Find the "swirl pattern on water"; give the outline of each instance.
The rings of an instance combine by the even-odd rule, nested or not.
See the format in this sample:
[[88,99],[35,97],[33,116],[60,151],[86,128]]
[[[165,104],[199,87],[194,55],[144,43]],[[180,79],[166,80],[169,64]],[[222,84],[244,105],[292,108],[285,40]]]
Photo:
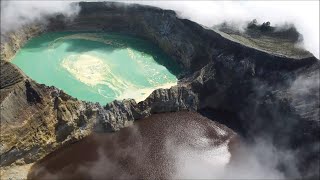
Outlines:
[[90,55],[85,54],[82,54],[78,55],[71,55],[62,60],[62,67],[63,67],[69,71],[75,78],[84,83],[88,85],[93,86],[99,84],[104,84],[104,81],[106,81],[106,76],[103,75],[106,74],[110,73],[110,69],[108,65],[106,64],[100,59]]
[[[165,67],[157,62],[155,58],[162,60],[170,61],[170,59],[165,59],[163,55],[155,53],[149,53],[149,51],[144,51],[145,47],[150,49],[150,45],[141,40],[130,37],[100,33],[50,33],[33,39],[22,48],[13,61],[16,64],[28,75],[35,80],[48,85],[53,85],[82,100],[106,103],[116,99],[121,100],[121,99],[132,98],[139,102],[143,100],[154,90],[160,88],[168,88],[177,84],[177,78]],[[30,66],[35,66],[39,71],[30,70]],[[33,62],[29,63],[25,63],[26,59]],[[133,47],[136,44],[138,48]]]

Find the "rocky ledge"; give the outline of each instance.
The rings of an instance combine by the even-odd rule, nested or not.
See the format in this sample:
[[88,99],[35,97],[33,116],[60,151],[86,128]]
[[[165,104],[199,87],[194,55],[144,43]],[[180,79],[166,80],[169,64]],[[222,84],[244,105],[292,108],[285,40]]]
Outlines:
[[[311,55],[291,57],[279,54],[282,50],[275,54],[248,46],[240,42],[225,37],[217,32],[185,19],[181,19],[172,11],[137,5],[127,6],[119,3],[91,2],[79,3],[81,10],[79,15],[70,22],[60,15],[49,18],[46,26],[39,24],[28,26],[18,31],[2,35],[1,50],[1,166],[3,172],[10,166],[34,162],[63,145],[79,140],[94,131],[113,131],[129,125],[135,120],[146,117],[153,113],[187,110],[205,112],[208,117],[218,111],[224,114],[232,114],[234,118],[223,123],[230,127],[236,122],[239,133],[248,140],[253,140],[259,136],[267,136],[277,147],[294,151],[298,159],[298,169],[304,177],[318,177],[320,146],[318,138],[320,134],[319,107],[319,77],[320,61]],[[168,89],[157,89],[144,101],[137,103],[133,100],[114,101],[107,106],[80,101],[53,87],[38,84],[26,76],[16,67],[10,63],[2,60],[10,60],[15,53],[29,38],[41,33],[49,31],[87,31],[116,32],[134,35],[151,41],[161,48],[179,64],[185,71],[181,74],[178,86]]]
[[49,153],[63,146],[79,140],[94,132],[111,132],[130,125],[135,120],[147,117],[154,113],[178,111],[185,110],[196,111],[198,106],[198,100],[197,95],[187,88],[178,86],[167,89],[160,89],[156,90],[144,101],[137,103],[132,99],[128,99],[120,101],[114,101],[105,106],[88,102],[80,101],[66,94],[61,90],[54,87],[49,87],[35,82],[26,76],[16,67],[9,62],[1,61],[1,67],[7,71],[2,71],[1,78],[1,147],[0,151],[2,172],[5,177],[9,176],[6,171],[10,171],[9,167],[23,165],[32,163],[42,158]]

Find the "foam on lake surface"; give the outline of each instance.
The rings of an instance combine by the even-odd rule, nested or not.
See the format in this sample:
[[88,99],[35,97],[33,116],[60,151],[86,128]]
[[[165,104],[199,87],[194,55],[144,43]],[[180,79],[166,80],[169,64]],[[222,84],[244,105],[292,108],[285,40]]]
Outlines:
[[105,104],[116,99],[134,98],[137,101],[142,101],[154,90],[160,88],[169,88],[177,84],[177,80],[176,76],[180,71],[177,65],[157,47],[147,41],[128,36],[117,34],[95,33],[54,32],[56,33],[47,33],[31,39],[16,55],[12,61],[15,64],[20,68],[31,78],[36,81],[50,86],[52,85],[79,99],[94,102],[98,102]]

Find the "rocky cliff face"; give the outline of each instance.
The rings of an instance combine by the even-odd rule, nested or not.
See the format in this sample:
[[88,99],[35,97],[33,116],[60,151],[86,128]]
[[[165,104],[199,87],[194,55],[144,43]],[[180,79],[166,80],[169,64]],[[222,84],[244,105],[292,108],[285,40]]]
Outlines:
[[159,89],[155,91],[144,101],[137,103],[133,100],[114,101],[106,106],[80,101],[53,87],[49,87],[36,83],[27,77],[16,67],[8,62],[1,61],[2,68],[6,70],[2,72],[1,87],[1,167],[10,165],[30,163],[34,162],[62,146],[79,140],[92,132],[97,131],[109,132],[118,130],[131,124],[134,120],[143,118],[157,112],[168,112],[182,110],[196,110],[198,106],[197,96],[188,89],[183,87],[174,87],[170,89]]
[[[66,94],[62,91],[54,87],[49,87],[35,82],[27,77],[16,67],[10,63],[5,61],[0,61],[1,63],[1,98],[1,149],[0,147],[2,174],[5,177],[10,177],[7,171],[10,171],[10,166],[22,165],[32,163],[40,159],[49,153],[63,146],[79,140],[94,132],[111,132],[130,125],[135,120],[147,117],[153,113],[162,112],[167,112],[183,110],[197,110],[198,104],[198,100],[197,95],[190,90],[184,87],[173,87],[170,89],[160,89],[156,90],[144,101],[137,103],[133,100],[115,101],[104,106],[87,102],[80,101]],[[14,179],[20,176],[16,174],[13,174]]]
[[[243,135],[249,139],[258,135],[270,137],[277,146],[294,150],[299,157],[300,171],[307,176],[318,176],[320,147],[318,138],[320,134],[319,113],[319,76],[320,62],[311,55],[290,57],[272,54],[231,40],[214,31],[205,28],[191,21],[178,18],[174,12],[150,7],[137,5],[127,6],[117,3],[89,2],[80,4],[82,12],[69,24],[62,18],[51,17],[46,28],[38,28],[36,32],[55,31],[85,31],[89,30],[126,33],[141,37],[150,40],[161,48],[184,68],[185,74],[180,77],[179,85],[168,90],[160,89],[153,92],[145,101],[138,103],[132,100],[115,101],[105,106],[79,101],[52,87],[37,84],[22,73],[10,63],[1,61],[1,137],[1,165],[6,166],[21,160],[26,163],[33,162],[64,144],[77,140],[93,131],[113,131],[129,125],[135,120],[146,117],[153,113],[186,110],[199,110],[204,109],[224,111],[235,114],[245,130]],[[7,51],[1,51],[2,60],[8,60],[27,38],[37,33],[16,33],[6,35],[6,41],[1,42],[1,47],[7,47]],[[16,37],[21,37],[19,41]]]
[[24,162],[32,162],[42,157],[42,156],[64,144],[78,140],[92,131],[114,131],[127,126],[131,124],[134,120],[143,118],[148,116],[152,113],[185,110],[197,110],[198,104],[197,95],[188,89],[183,87],[173,87],[170,89],[160,89],[156,90],[144,101],[137,103],[133,100],[115,101],[105,106],[77,100],[54,87],[48,87],[42,84],[38,84],[27,77],[16,67],[8,62],[1,61],[2,68],[6,70],[2,72],[1,81],[1,166],[9,165],[19,159]]
[[10,61],[10,60],[15,54],[29,39],[42,33],[45,29],[44,25],[38,24],[31,24],[33,25],[28,25],[14,32],[10,32],[6,34],[1,34],[1,60]]

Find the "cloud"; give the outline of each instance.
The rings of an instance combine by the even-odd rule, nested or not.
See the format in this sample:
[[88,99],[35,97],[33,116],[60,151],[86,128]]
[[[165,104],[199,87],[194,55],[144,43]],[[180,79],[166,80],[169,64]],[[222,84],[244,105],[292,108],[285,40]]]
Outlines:
[[[239,25],[239,27],[243,26],[245,21],[251,21],[252,19],[256,19],[260,22],[269,21],[274,25],[282,25],[288,23],[293,23],[304,38],[303,45],[306,49],[313,53],[319,59],[319,1],[122,1],[130,4],[135,3],[154,6],[166,9],[176,10],[180,17],[189,19],[205,26],[210,27],[221,23],[225,21],[232,22]],[[1,1],[1,31],[3,32],[17,28],[24,24],[38,20],[43,20],[43,16],[50,15],[58,13],[62,13],[67,16],[73,16],[79,12],[79,7],[72,3],[73,1],[11,1]]]
[[[185,145],[170,143],[172,141],[169,137],[166,149],[174,158],[174,167],[175,171],[170,178],[175,179],[282,179],[287,178],[287,176],[296,178],[300,177],[299,172],[296,166],[296,159],[293,152],[288,150],[281,150],[277,148],[266,138],[257,138],[254,143],[247,144],[243,142],[236,146],[236,149],[232,149],[232,156],[230,160],[230,149],[223,144],[212,149],[203,150],[195,149]],[[286,174],[279,168],[279,164],[282,164],[286,169]]]
[[189,19],[205,26],[211,27],[219,24],[225,21],[230,22],[234,24],[238,24],[239,28],[243,27],[245,22],[255,19],[259,22],[271,21],[272,25],[281,26],[287,24],[294,24],[299,32],[303,35],[304,40],[302,46],[319,58],[319,1],[124,1],[130,3],[136,3],[160,7],[161,8],[174,10],[178,13],[180,17]]
[[78,14],[80,7],[76,4],[72,3],[72,1],[18,1],[11,0],[7,1],[1,1],[1,32],[2,34],[15,29],[20,28],[24,25],[38,21],[45,22],[45,17],[51,15],[62,13],[67,17],[71,17]]

